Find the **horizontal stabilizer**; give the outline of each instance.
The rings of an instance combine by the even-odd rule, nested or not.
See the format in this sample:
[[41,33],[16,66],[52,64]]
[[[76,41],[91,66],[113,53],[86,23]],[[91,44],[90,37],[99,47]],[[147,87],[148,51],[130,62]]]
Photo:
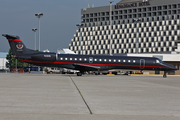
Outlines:
[[2,36],[6,37],[8,39],[20,39],[20,37],[19,36],[15,36],[6,34],[2,34]]

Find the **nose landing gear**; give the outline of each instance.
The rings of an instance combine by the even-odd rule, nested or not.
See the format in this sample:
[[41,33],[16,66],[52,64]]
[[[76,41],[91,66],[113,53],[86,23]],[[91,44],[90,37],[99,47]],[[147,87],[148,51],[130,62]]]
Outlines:
[[168,72],[164,71],[163,77],[166,78],[167,77],[166,73]]

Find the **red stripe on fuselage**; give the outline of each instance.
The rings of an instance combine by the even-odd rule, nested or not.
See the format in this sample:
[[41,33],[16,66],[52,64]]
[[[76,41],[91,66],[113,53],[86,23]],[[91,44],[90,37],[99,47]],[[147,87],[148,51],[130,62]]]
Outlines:
[[19,41],[20,43],[21,39],[8,39],[8,41],[17,41],[15,42]]
[[[141,66],[139,65],[134,65],[120,64],[109,64],[95,63],[83,63],[69,62],[57,62],[43,61],[38,61],[30,60],[18,59],[21,61],[31,63],[36,63],[51,64],[72,64],[87,65],[92,65],[107,66],[120,66],[135,67],[143,67],[141,64]],[[158,66],[144,66],[144,67],[153,68],[170,68],[172,67]]]

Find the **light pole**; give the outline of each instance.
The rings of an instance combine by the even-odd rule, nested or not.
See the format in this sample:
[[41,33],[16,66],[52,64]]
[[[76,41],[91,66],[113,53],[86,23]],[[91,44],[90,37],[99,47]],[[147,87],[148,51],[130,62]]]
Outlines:
[[35,51],[36,49],[36,34],[37,28],[33,28],[32,30],[34,33],[35,45]]
[[40,50],[40,19],[43,15],[43,13],[38,13],[34,15],[38,18],[39,22],[39,29],[38,27],[39,31],[39,52]]
[[133,23],[134,21],[136,23],[136,53],[138,53],[138,46],[139,48],[138,41],[138,24],[137,23],[141,21],[141,19],[133,19]]
[[82,37],[81,33],[82,35],[81,28],[82,26],[83,28],[83,24],[77,24],[76,26],[79,28],[80,32],[80,40],[79,38],[80,44],[80,55],[82,50],[81,49],[81,41]]
[[109,52],[111,53],[109,53],[112,57],[112,29],[111,31],[112,23],[112,16],[111,18],[112,14],[112,3],[115,1],[111,1],[109,0],[110,4],[110,45]]

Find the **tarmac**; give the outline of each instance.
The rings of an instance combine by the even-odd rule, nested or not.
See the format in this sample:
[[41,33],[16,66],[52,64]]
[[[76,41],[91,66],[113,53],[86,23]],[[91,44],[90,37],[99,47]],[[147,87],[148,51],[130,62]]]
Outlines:
[[132,76],[116,75],[112,76],[100,75],[85,75],[81,77],[75,75],[45,74],[22,74],[0,73],[0,120],[70,120],[132,120],[180,120],[180,77],[170,77],[164,78],[160,76]]

